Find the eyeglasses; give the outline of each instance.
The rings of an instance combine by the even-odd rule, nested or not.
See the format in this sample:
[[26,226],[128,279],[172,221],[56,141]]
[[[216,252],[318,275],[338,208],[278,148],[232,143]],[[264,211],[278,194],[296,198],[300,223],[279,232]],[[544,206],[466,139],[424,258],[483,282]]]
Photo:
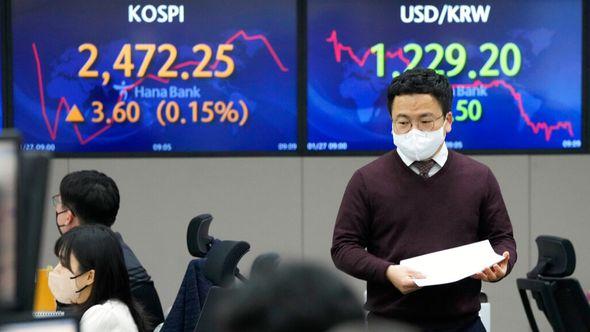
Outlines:
[[56,211],[58,215],[67,211],[71,211],[70,208],[69,208],[62,203],[60,194],[56,194],[51,197],[51,202],[55,210],[56,209],[57,211],[58,206],[63,210],[59,212]]
[[65,208],[65,207],[61,200],[61,196],[60,194],[56,194],[52,196],[51,197],[51,206],[52,204],[54,208],[60,207]]
[[59,204],[60,206],[62,205],[61,198],[60,194],[56,194],[52,196],[51,199],[52,206],[56,209]]
[[[434,130],[436,121],[445,116],[444,114],[436,118],[432,117],[425,117],[420,119],[417,123],[416,128],[419,130],[428,132]],[[394,127],[397,133],[401,134],[405,134],[411,130],[413,126],[413,122],[405,117],[394,120]]]

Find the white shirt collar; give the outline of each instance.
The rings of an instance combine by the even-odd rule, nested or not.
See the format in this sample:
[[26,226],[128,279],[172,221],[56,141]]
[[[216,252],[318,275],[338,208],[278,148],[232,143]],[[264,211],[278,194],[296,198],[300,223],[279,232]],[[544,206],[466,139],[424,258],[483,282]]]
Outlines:
[[[434,157],[431,159],[433,160],[442,168],[446,162],[447,161],[449,152],[445,142],[443,142],[442,146],[438,153],[436,153]],[[404,163],[405,164],[409,167],[410,165],[414,163],[414,161],[405,156],[399,149],[395,149],[400,157]]]

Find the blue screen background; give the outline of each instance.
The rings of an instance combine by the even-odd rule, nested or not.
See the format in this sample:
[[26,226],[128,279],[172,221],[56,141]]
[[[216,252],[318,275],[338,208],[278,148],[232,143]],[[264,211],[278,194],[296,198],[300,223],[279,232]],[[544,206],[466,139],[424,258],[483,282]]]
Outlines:
[[[4,104],[3,97],[3,85],[5,84],[3,74],[3,51],[4,53],[2,41],[3,29],[3,28],[1,24],[0,25],[0,133],[2,132],[4,124],[4,116],[3,112],[4,112],[3,108]],[[0,8],[0,18],[4,14],[2,8]]]
[[[468,54],[466,67],[459,76],[450,79],[452,85],[474,83],[468,76],[469,69],[479,70],[489,57],[489,53],[481,53],[478,46],[490,41],[500,47],[510,41],[518,45],[522,54],[522,68],[515,77],[477,78],[483,84],[500,84],[487,89],[487,97],[477,98],[482,102],[483,116],[479,121],[454,122],[452,131],[447,137],[448,146],[456,149],[479,150],[555,150],[580,147],[582,134],[582,1],[494,1],[444,2],[449,4],[492,5],[488,23],[441,24],[404,24],[399,17],[401,1],[381,0],[362,1],[342,0],[311,0],[308,5],[308,89],[307,150],[327,150],[325,143],[334,143],[334,150],[363,151],[389,150],[394,147],[391,135],[391,120],[386,105],[386,89],[391,80],[393,71],[403,71],[407,65],[398,58],[387,59],[384,77],[376,77],[376,56],[370,54],[362,66],[359,61],[376,43],[384,43],[387,50],[393,53],[409,43],[416,43],[423,46],[436,41],[444,46],[456,42],[465,46]],[[349,47],[358,59],[354,60],[346,50],[341,52],[341,62],[336,61],[338,55],[335,46]],[[427,66],[435,55],[425,53],[421,66]],[[453,113],[457,117],[456,103],[459,97],[454,96]],[[440,68],[448,71],[451,67],[444,60]],[[518,95],[522,100],[522,108],[517,101]],[[413,52],[404,56],[411,60]],[[443,5],[433,1],[439,9]],[[500,68],[498,60],[493,68]]]
[[[226,1],[212,0],[184,2],[184,23],[128,23],[128,2],[93,0],[82,1],[66,0],[54,1],[21,0],[13,2],[14,74],[14,126],[24,134],[24,149],[53,150],[60,152],[150,152],[156,150],[175,152],[268,152],[297,149],[297,110],[296,13],[294,0],[280,1],[265,0],[241,1]],[[202,54],[193,54],[192,47],[201,42],[212,47],[214,60],[217,46],[233,38],[234,49],[230,54],[237,66],[230,78],[188,79],[174,78],[168,84],[149,78],[140,81],[135,75],[145,52],[133,52],[135,67],[132,78],[124,78],[123,71],[113,70],[113,64],[124,43],[174,44],[179,51],[175,65],[202,59]],[[137,88],[170,88],[196,88],[198,98],[164,98],[179,102],[183,117],[189,123],[161,126],[155,113],[161,98],[149,98],[136,93]],[[233,101],[241,114],[240,99],[248,106],[249,118],[244,125],[220,121],[220,116],[208,124],[191,122],[190,101]],[[107,118],[119,99],[126,102],[137,101],[141,108],[141,119],[136,123],[111,124],[93,123],[93,101],[103,101]],[[110,72],[111,82],[103,87],[101,78],[78,78],[78,72],[89,58],[88,52],[79,53],[78,46],[90,42],[98,47],[99,55],[93,69]],[[64,121],[74,104],[79,108],[85,119],[84,123],[76,124]],[[167,58],[167,53],[156,55],[147,73],[155,74]],[[124,96],[117,86],[135,84],[139,84]],[[194,65],[185,67],[186,72],[193,73]],[[46,102],[41,102],[41,91]]]

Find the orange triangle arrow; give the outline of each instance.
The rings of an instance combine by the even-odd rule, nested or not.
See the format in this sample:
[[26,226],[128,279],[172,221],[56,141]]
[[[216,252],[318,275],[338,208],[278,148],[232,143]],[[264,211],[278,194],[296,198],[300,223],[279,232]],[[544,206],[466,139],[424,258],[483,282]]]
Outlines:
[[79,109],[75,104],[71,109],[65,121],[67,122],[76,123],[81,123],[85,121],[85,120],[82,114]]

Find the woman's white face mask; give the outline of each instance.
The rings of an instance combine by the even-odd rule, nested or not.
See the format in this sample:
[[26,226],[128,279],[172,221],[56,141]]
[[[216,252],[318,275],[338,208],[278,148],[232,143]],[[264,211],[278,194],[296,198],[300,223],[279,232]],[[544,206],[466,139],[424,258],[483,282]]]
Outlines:
[[51,292],[57,301],[63,304],[75,304],[79,303],[80,293],[91,284],[88,284],[79,289],[77,284],[76,279],[87,273],[84,273],[76,276],[70,271],[59,264],[49,273],[48,280],[49,287]]
[[432,157],[443,143],[445,138],[445,127],[446,119],[442,126],[437,130],[429,132],[426,132],[413,128],[408,132],[404,134],[396,134],[394,130],[394,123],[392,123],[392,131],[393,141],[397,148],[407,157],[413,161],[419,161],[426,160]]

